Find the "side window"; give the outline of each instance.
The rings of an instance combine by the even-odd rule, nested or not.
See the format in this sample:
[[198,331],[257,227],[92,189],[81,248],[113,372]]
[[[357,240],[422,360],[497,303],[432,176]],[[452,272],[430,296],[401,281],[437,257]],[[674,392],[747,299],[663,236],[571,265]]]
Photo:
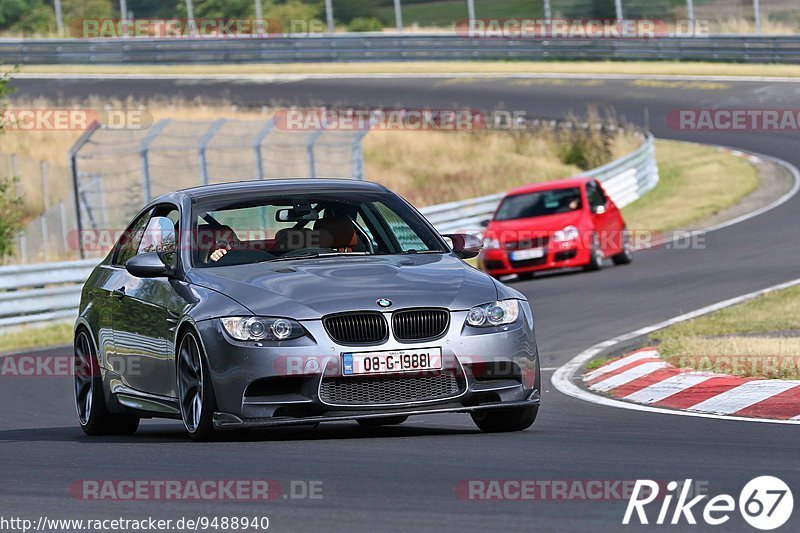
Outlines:
[[149,210],[136,219],[123,234],[120,238],[116,247],[113,261],[113,265],[124,266],[128,260],[136,255],[144,236],[146,228],[151,218],[152,210]]

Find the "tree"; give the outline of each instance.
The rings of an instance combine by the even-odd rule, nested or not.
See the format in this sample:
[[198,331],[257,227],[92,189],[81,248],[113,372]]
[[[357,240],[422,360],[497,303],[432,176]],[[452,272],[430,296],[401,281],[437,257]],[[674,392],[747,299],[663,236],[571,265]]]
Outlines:
[[[0,177],[0,259],[7,256],[13,255],[15,237],[22,227],[22,200],[16,196],[15,177],[11,179]],[[11,91],[7,72],[0,77],[0,136],[4,130],[4,120],[6,108],[6,97]]]

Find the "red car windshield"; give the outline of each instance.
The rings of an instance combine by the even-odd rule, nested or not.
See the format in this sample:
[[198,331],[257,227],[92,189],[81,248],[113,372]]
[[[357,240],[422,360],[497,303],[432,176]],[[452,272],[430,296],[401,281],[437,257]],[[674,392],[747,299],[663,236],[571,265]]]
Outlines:
[[574,211],[581,208],[581,196],[579,188],[566,188],[534,192],[506,197],[502,202],[494,218],[500,221],[538,217]]

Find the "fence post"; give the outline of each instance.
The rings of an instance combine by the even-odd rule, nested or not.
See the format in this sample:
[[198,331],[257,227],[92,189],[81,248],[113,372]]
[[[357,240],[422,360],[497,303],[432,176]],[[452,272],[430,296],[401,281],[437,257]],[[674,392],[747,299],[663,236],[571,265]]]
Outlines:
[[399,33],[403,31],[403,26],[402,11],[401,0],[394,0],[394,10],[396,22],[396,29]]
[[354,139],[353,150],[353,155],[354,161],[352,178],[358,180],[365,180],[364,171],[364,163],[362,141],[364,137],[369,131],[369,129],[364,129],[359,132]]
[[198,145],[201,179],[201,184],[206,186],[209,182],[209,178],[207,170],[206,150],[208,145],[214,136],[222,126],[226,123],[226,119],[219,119],[214,122],[201,138]]
[[622,4],[622,0],[615,0],[615,4],[616,16],[617,20],[623,20],[624,18],[624,14]]
[[761,34],[762,32],[761,18],[760,7],[760,0],[753,0],[753,5],[755,25],[755,30],[757,34]]
[[24,229],[19,235],[19,246],[20,256],[23,264],[28,262],[27,247],[27,243]]
[[327,29],[328,33],[333,34],[335,30],[333,12],[332,0],[325,0],[325,7],[326,15]]
[[162,119],[151,128],[141,142],[140,149],[140,157],[142,165],[143,187],[144,204],[149,203],[152,197],[151,179],[149,169],[149,148],[152,143],[160,133],[169,123],[171,119]]
[[316,165],[314,151],[314,145],[316,141],[322,134],[324,130],[318,130],[313,133],[310,136],[306,146],[309,168],[309,177],[314,178],[316,177]]
[[70,149],[69,154],[73,184],[74,204],[76,216],[76,222],[78,234],[78,242],[80,258],[85,260],[85,251],[83,247],[82,230],[82,223],[80,205],[80,188],[77,161],[78,153],[81,149],[90,139],[96,130],[100,128],[100,123],[95,120],[87,129]]
[[69,237],[67,223],[67,217],[66,206],[63,200],[59,201],[59,215],[61,230],[62,238],[66,252],[69,248],[69,242],[68,244]]
[[549,23],[552,19],[551,0],[544,0],[544,16],[545,22]]
[[54,0],[54,6],[58,37],[64,37],[64,33],[63,16],[62,11],[61,0]]
[[47,262],[49,258],[50,247],[49,244],[49,234],[47,222],[47,217],[50,206],[49,199],[49,191],[47,167],[46,161],[42,160],[40,163],[42,189],[43,203],[44,209],[40,218],[40,225],[42,237],[43,257],[45,262]]
[[260,180],[264,180],[263,156],[261,150],[261,145],[263,141],[275,126],[274,119],[270,119],[255,135],[253,143],[253,147],[255,151],[256,161],[256,178]]

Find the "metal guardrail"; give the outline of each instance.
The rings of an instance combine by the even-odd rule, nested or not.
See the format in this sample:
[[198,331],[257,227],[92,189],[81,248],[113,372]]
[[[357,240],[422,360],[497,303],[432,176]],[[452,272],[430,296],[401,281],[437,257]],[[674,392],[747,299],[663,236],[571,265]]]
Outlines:
[[374,34],[342,34],[333,36],[244,38],[240,39],[186,38],[163,39],[141,38],[113,39],[0,39],[0,63],[13,64],[125,64],[148,63],[272,63],[295,62],[479,60],[681,60],[786,63],[800,63],[800,36],[726,35],[691,37],[664,37],[645,39],[567,39],[479,38],[449,34]]
[[[593,177],[602,183],[605,190],[618,206],[623,207],[631,203],[655,187],[659,179],[658,168],[656,159],[654,138],[649,133],[642,146],[630,154],[603,166],[580,174],[580,176]],[[501,193],[471,199],[426,207],[420,210],[437,229],[441,233],[469,232],[481,233],[480,222],[491,217],[505,193]]]
[[84,260],[84,261],[7,266],[0,267],[0,330],[21,325],[74,318],[79,304],[82,285],[96,264],[98,260]]
[[[21,325],[74,318],[79,303],[81,287],[97,262],[96,258],[82,261],[0,267],[0,330]],[[603,183],[606,190],[614,201],[621,206],[627,205],[656,186],[658,182],[658,174],[653,137],[648,134],[642,146],[632,153],[602,167],[587,172],[580,175],[594,177]],[[420,210],[442,234],[463,231],[482,232],[478,223],[492,215],[504,193],[500,193],[473,199],[431,206]]]

